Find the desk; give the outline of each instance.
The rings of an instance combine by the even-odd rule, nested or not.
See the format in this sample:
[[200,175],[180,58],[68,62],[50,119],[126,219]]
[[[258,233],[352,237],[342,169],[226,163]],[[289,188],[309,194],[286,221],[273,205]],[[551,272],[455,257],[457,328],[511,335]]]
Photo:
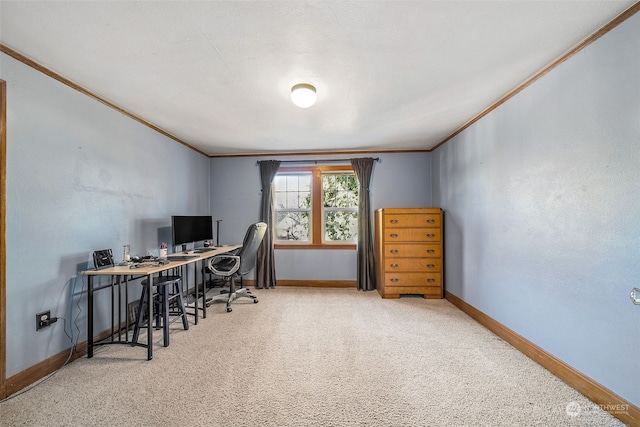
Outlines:
[[[125,292],[127,302],[125,309],[128,310],[128,281],[146,277],[148,295],[153,295],[153,275],[178,267],[184,266],[201,261],[202,287],[202,300],[203,318],[206,318],[206,303],[205,299],[206,285],[204,264],[207,259],[233,250],[242,245],[230,245],[232,246],[217,247],[210,251],[199,253],[190,250],[187,254],[180,253],[170,254],[168,258],[170,262],[164,265],[133,268],[126,266],[116,266],[98,270],[85,270],[81,274],[88,276],[88,295],[87,302],[88,308],[87,329],[87,357],[92,359],[94,346],[104,344],[131,344],[147,347],[147,359],[151,361],[153,354],[152,350],[153,334],[153,298],[148,298],[146,311],[149,319],[147,326],[147,345],[135,343],[129,341],[127,328],[124,342],[121,336],[121,300],[118,301],[118,341],[114,341],[114,297],[113,292],[114,286],[118,286],[119,296],[121,292],[122,279],[124,278]],[[94,343],[94,292],[106,288],[112,289],[112,320],[111,341]],[[94,276],[112,276],[109,284],[94,288],[93,280]],[[198,308],[199,290],[196,267],[195,278],[195,325],[198,321],[199,307]],[[171,255],[178,256],[190,256],[190,259],[171,259]],[[124,317],[128,319],[128,314]],[[128,323],[125,327],[129,327]]]

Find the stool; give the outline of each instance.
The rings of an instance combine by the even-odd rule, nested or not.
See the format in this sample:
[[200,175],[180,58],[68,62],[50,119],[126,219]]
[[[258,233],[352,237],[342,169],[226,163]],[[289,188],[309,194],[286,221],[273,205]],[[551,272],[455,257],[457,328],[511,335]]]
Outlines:
[[[154,276],[152,284],[158,291],[152,295],[153,300],[156,324],[156,329],[163,328],[163,343],[165,347],[169,346],[169,325],[181,318],[185,330],[189,329],[181,287],[181,276]],[[133,343],[137,343],[140,330],[150,319],[143,319],[143,315],[147,304],[147,279],[141,282],[142,288],[142,292],[138,309],[137,314],[133,337]],[[170,307],[175,302],[178,310],[175,317],[169,323]]]

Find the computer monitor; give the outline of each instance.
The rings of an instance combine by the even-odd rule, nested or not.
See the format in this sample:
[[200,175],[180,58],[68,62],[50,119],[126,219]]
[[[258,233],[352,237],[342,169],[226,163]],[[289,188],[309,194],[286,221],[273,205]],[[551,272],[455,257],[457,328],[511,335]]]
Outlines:
[[174,246],[213,239],[213,235],[212,216],[172,216],[172,237]]

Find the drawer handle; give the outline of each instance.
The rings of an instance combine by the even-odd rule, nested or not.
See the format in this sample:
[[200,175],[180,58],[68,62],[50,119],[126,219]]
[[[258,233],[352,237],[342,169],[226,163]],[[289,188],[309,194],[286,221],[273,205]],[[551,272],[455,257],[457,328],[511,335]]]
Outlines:
[[397,224],[398,222],[398,220],[396,219],[391,219],[390,222],[392,224]]
[[428,219],[427,222],[430,223],[435,223],[435,220],[433,219]]
[[391,278],[390,281],[394,283],[398,282],[399,279],[395,278]]
[[427,268],[435,268],[435,264],[427,264]]
[[429,249],[428,248],[427,253],[431,254],[435,253],[435,250],[431,249]]
[[426,236],[430,238],[434,238],[435,236],[435,234],[427,234]]
[[435,279],[431,278],[430,278],[426,280],[428,281],[427,282],[431,283],[435,282]]
[[398,250],[396,249],[392,249],[389,251],[393,254],[397,254],[398,252]]
[[398,234],[394,233],[390,234],[390,237],[393,238],[397,238],[398,236]]
[[392,268],[397,268],[398,266],[398,264],[394,263],[390,265]]

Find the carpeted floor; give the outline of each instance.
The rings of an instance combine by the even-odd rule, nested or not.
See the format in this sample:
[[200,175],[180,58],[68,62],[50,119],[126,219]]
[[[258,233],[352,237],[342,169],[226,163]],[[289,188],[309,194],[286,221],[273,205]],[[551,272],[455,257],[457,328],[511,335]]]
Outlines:
[[374,292],[360,292],[353,289],[280,288],[254,291],[261,303],[236,302],[232,313],[225,313],[224,304],[214,304],[208,311],[208,317],[184,332],[180,322],[172,323],[171,346],[163,348],[161,331],[154,333],[154,360],[147,362],[145,348],[116,345],[98,347],[94,359],[79,359],[57,373],[54,377],[26,393],[0,405],[1,426],[171,426],[599,426],[619,426],[624,425],[444,300],[429,300],[408,297],[397,300],[383,300]]

